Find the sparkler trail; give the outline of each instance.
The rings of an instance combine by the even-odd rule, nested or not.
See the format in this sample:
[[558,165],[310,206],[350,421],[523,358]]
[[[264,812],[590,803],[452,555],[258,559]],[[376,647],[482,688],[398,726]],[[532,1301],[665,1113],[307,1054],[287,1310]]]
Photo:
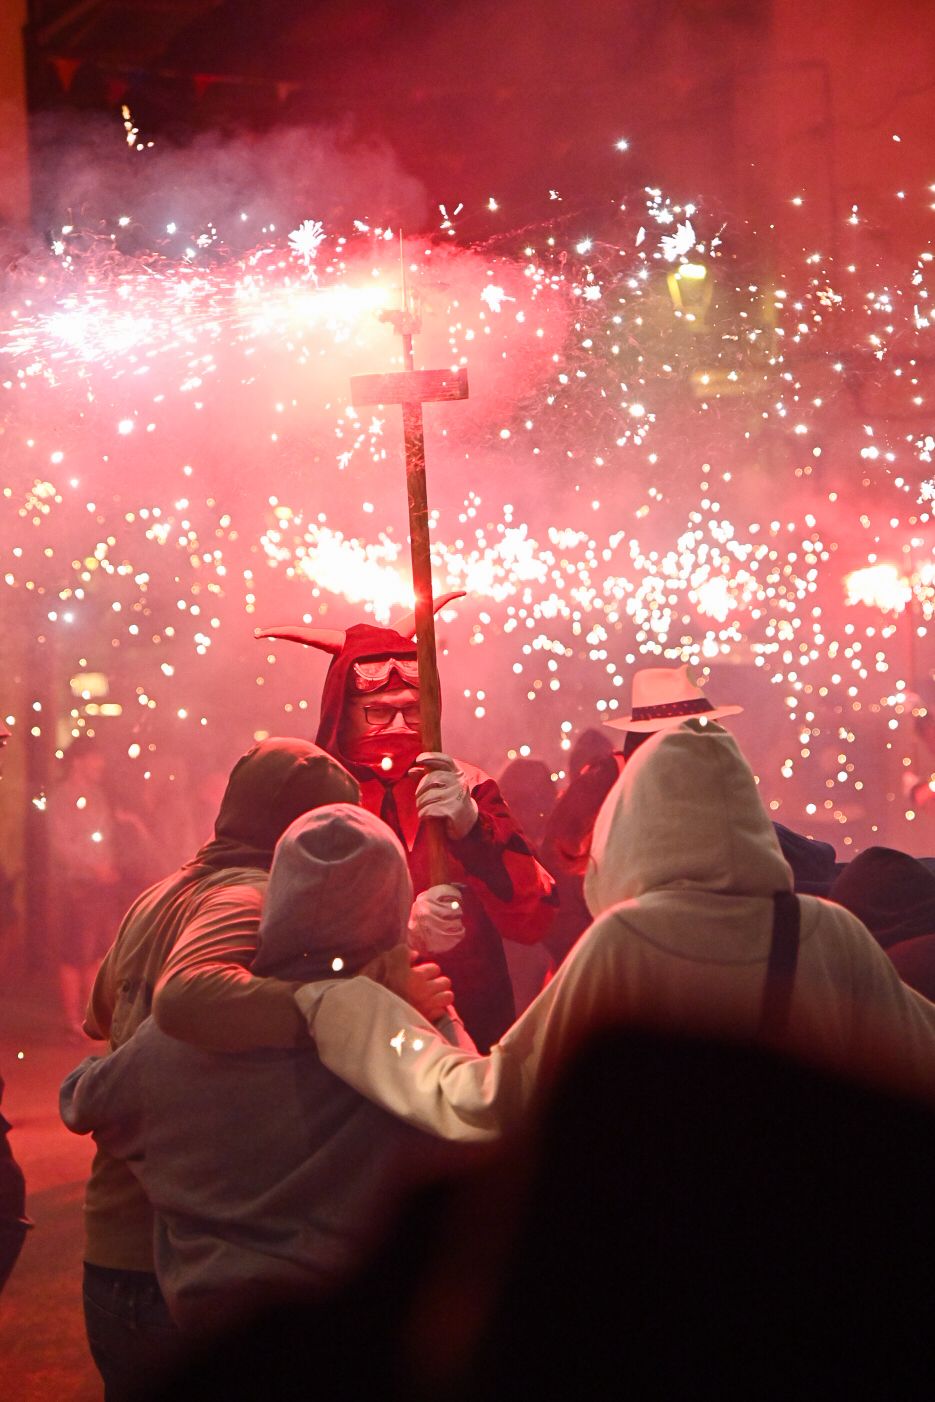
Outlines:
[[[935,622],[931,471],[935,425],[927,399],[932,253],[926,248],[906,270],[836,263],[811,250],[780,276],[755,272],[759,249],[737,249],[718,219],[649,188],[589,225],[575,216],[482,246],[458,245],[458,210],[442,212],[437,238],[406,242],[407,278],[423,301],[423,362],[469,366],[473,389],[455,428],[428,422],[436,588],[467,590],[471,600],[442,626],[450,640],[448,728],[492,768],[516,752],[544,753],[558,775],[575,729],[627,708],[632,667],[685,660],[713,671],[718,692],[739,688],[749,713],[737,723],[774,814],[849,848],[881,836],[910,850],[931,847],[930,779],[935,762],[914,728],[933,698],[931,633]],[[344,622],[364,609],[383,622],[412,603],[398,495],[401,447],[392,416],[349,407],[349,375],[398,366],[398,350],[379,313],[399,303],[396,231],[364,222],[343,233],[310,219],[239,258],[225,253],[222,232],[170,259],[154,249],[131,258],[116,254],[110,235],[58,230],[51,253],[21,270],[0,322],[0,377],[4,389],[3,618],[15,618],[23,639],[48,638],[65,676],[96,668],[110,677],[113,731],[151,767],[191,724],[224,734],[234,715],[251,730],[313,729],[299,665],[251,644],[252,625],[289,616]],[[72,729],[102,725],[100,706],[77,695],[69,708]],[[472,680],[466,685],[456,659],[470,647]]]

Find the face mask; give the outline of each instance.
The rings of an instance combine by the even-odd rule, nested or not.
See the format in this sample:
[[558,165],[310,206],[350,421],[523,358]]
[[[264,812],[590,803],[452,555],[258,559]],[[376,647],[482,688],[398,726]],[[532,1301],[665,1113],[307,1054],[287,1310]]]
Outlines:
[[420,735],[419,696],[416,689],[395,687],[364,695],[356,694],[348,698],[340,735],[341,750],[349,760],[366,765],[374,771],[395,781],[409,769],[422,747]]
[[409,770],[422,748],[420,737],[409,732],[394,731],[359,736],[347,745],[345,751],[346,757],[353,762],[365,765],[379,775],[396,780]]

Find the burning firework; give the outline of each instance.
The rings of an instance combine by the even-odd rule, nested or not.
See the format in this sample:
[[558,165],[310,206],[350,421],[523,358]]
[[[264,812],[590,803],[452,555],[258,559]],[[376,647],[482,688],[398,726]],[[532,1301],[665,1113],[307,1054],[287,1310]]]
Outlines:
[[[454,219],[443,210],[439,237],[405,243],[406,278],[423,306],[422,362],[469,367],[473,390],[456,423],[427,415],[436,588],[468,590],[470,601],[442,629],[472,645],[472,684],[464,687],[451,649],[447,728],[472,730],[463,747],[489,764],[529,749],[549,755],[558,776],[573,730],[628,706],[628,673],[638,664],[686,661],[742,693],[755,724],[745,738],[771,810],[794,824],[860,842],[881,828],[881,791],[912,821],[895,776],[918,764],[912,723],[924,713],[935,597],[931,560],[930,429],[924,379],[932,254],[924,249],[904,278],[856,263],[840,268],[812,254],[768,283],[752,271],[756,253],[725,246],[719,221],[650,189],[599,227],[575,225],[574,217],[482,247],[459,247]],[[180,257],[115,255],[112,240],[61,229],[51,253],[27,269],[5,308],[0,361],[5,396],[4,619],[16,618],[26,646],[43,637],[64,674],[104,672],[128,749],[152,765],[178,725],[311,730],[301,664],[255,651],[251,627],[290,615],[344,622],[362,608],[382,622],[412,604],[400,502],[401,444],[394,416],[350,407],[349,375],[399,367],[397,344],[379,315],[399,303],[396,231],[361,222],[345,233],[308,219],[284,241],[277,234],[237,259],[193,236]],[[65,731],[104,723],[78,695],[67,709]]]

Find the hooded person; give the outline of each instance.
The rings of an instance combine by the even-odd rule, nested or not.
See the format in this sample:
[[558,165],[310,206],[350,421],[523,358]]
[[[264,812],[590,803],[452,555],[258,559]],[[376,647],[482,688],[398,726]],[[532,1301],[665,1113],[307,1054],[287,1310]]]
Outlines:
[[[302,627],[264,630],[257,636],[299,642],[332,654],[323,688],[317,744],[342,762],[360,782],[362,805],[385,820],[403,842],[417,895],[409,927],[413,947],[435,959],[451,981],[464,1023],[478,1047],[486,1051],[516,1015],[502,939],[533,945],[546,936],[555,912],[550,875],[539,864],[510,813],[495,781],[480,769],[440,752],[426,752],[422,743],[417,651],[408,620],[396,629],[360,624],[341,631]],[[434,817],[442,821],[450,881],[432,885],[427,835],[421,820]],[[436,602],[437,609],[458,595],[446,595]]]
[[608,1022],[748,1043],[765,1042],[802,1060],[855,1079],[935,1100],[935,1007],[905,986],[867,929],[845,909],[811,896],[792,897],[792,877],[750,771],[731,735],[715,725],[691,721],[653,736],[628,763],[598,815],[584,889],[594,920],[552,981],[485,1058],[452,1049],[390,994],[366,980],[308,985],[296,993],[323,1062],[361,1092],[414,1125],[455,1141],[490,1138],[519,1123],[536,1093],[586,1034]]
[[935,874],[920,860],[902,851],[879,846],[871,846],[856,856],[843,868],[831,887],[830,898],[849,910],[861,920],[887,951],[898,944],[935,933]]
[[[210,1050],[236,1052],[259,1047],[282,1050],[307,1045],[307,1034],[292,997],[295,984],[250,974],[273,849],[281,833],[300,815],[328,803],[358,801],[358,782],[333,759],[308,741],[272,737],[256,744],[235,764],[222,798],[213,836],[186,865],[139,896],[125,916],[97,975],[84,1027],[90,1036],[107,1041],[112,1052],[127,1042],[151,1012],[164,1032]],[[85,1198],[85,1315],[91,1353],[105,1382],[107,1402],[138,1395],[139,1377],[170,1363],[176,1340],[154,1273],[152,1211],[144,1193],[129,1167],[99,1144]],[[432,1017],[441,1009],[432,1000],[445,994],[437,984],[425,1008]],[[418,993],[414,982],[405,996]]]
[[885,950],[904,982],[931,1000],[935,1000],[935,873],[922,861],[896,849],[874,846],[862,852],[843,868],[830,890],[829,897],[847,908],[863,922]]
[[[596,816],[628,760],[655,734],[677,728],[694,716],[708,723],[743,713],[743,707],[734,703],[714,704],[690,677],[688,663],[676,667],[643,668],[633,672],[631,714],[605,721],[606,728],[626,731],[622,749],[601,754],[577,772],[557,802],[548,825],[542,847],[543,861],[556,878],[560,909],[548,942],[553,955],[559,963],[589,923],[583,888],[583,877]],[[777,839],[793,874],[795,892],[826,896],[838,869],[833,846],[797,833],[781,824],[773,823]]]
[[633,673],[631,714],[604,721],[604,730],[625,731],[621,748],[615,750],[607,737],[602,748],[593,740],[586,741],[583,761],[574,762],[576,745],[569,757],[570,780],[556,803],[548,823],[541,848],[543,862],[555,878],[560,909],[547,942],[556,965],[562,961],[591,920],[583,892],[583,878],[597,814],[624,767],[637,749],[659,731],[676,728],[692,715],[717,719],[741,713],[743,708],[733,704],[716,706],[690,677],[688,663],[675,667],[639,668]]
[[[356,1270],[405,1189],[441,1159],[440,1146],[367,1101],[322,1066],[307,1036],[300,1045],[227,1053],[204,1051],[167,1036],[148,1018],[130,1040],[107,1058],[89,1058],[68,1077],[60,1093],[63,1119],[75,1133],[93,1132],[100,1147],[131,1170],[155,1211],[155,1265],[168,1307],[185,1334],[200,1335],[222,1330],[290,1292],[330,1293]],[[253,970],[287,984],[312,978],[351,976],[404,941],[413,894],[403,848],[387,826],[358,806],[340,802],[297,817],[276,844]]]
[[[745,708],[735,703],[715,705],[689,677],[687,663],[677,668],[647,668],[633,674],[633,708],[629,716],[607,721],[608,729],[625,729],[626,735],[620,758],[625,763],[653,733],[678,727],[692,716],[706,723],[741,714]],[[795,893],[826,896],[839,868],[832,844],[800,834],[780,823],[772,822],[782,853],[792,872]]]

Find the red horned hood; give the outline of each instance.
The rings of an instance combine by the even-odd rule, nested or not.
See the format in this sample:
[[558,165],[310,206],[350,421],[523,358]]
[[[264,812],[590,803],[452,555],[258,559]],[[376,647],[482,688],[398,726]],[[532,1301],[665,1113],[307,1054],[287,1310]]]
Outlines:
[[[297,642],[329,653],[333,656],[323,685],[320,718],[315,743],[342,762],[358,777],[368,777],[371,771],[344,758],[340,750],[338,737],[350,670],[358,660],[396,657],[402,659],[415,658],[417,652],[414,640],[414,617],[410,615],[399,622],[398,628],[384,628],[369,624],[357,624],[344,631],[300,625],[257,630],[257,638],[276,638]],[[434,600],[435,613],[453,600],[465,596],[462,591],[443,595]]]

